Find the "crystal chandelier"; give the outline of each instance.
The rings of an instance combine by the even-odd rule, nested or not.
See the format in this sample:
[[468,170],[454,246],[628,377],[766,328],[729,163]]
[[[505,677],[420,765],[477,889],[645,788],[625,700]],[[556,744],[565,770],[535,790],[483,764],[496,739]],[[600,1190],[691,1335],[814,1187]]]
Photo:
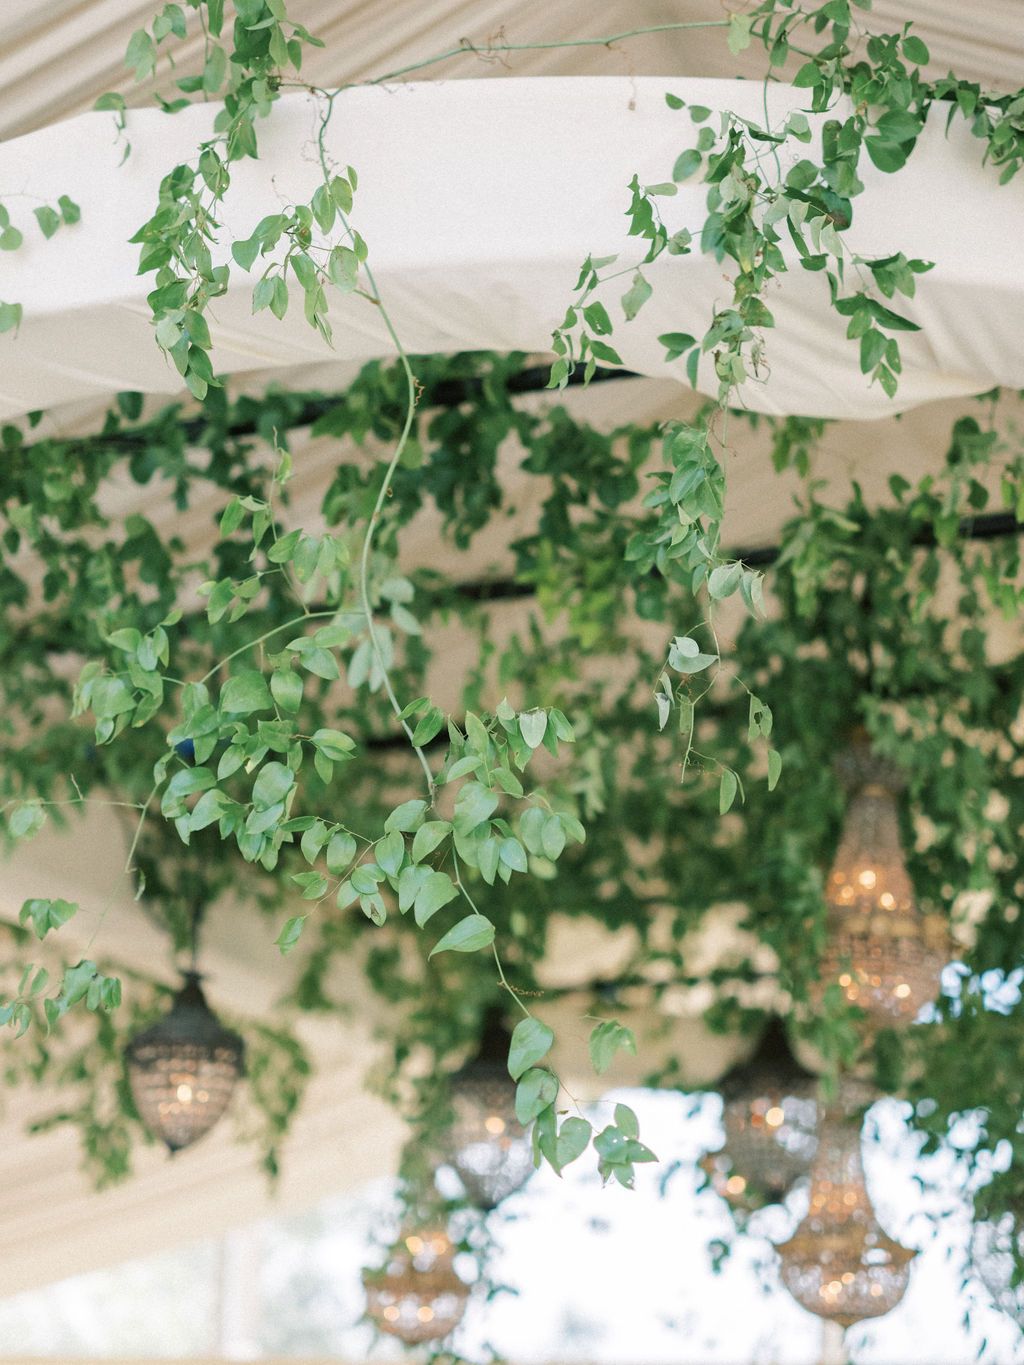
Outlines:
[[408,1226],[389,1251],[385,1265],[377,1270],[364,1270],[362,1277],[367,1297],[366,1313],[381,1330],[411,1345],[446,1337],[461,1321],[471,1289],[457,1274],[453,1265],[455,1250],[447,1231],[441,1223]]
[[164,1141],[172,1153],[193,1143],[213,1126],[225,1111],[236,1083],[244,1069],[244,1045],[242,1039],[222,1026],[207,1006],[196,971],[185,972],[183,986],[175,996],[170,1013],[128,1043],[125,1054],[130,1088],[141,1118],[151,1133]]
[[810,1206],[807,1214],[789,1240],[777,1246],[781,1261],[781,1277],[787,1289],[806,1310],[847,1327],[862,1320],[885,1315],[900,1302],[908,1284],[910,1262],[917,1253],[891,1239],[878,1224],[866,1187],[860,1149],[860,1127],[841,1106],[830,1106],[823,1116],[818,1135],[818,1147],[811,1170]]
[[771,1017],[755,1052],[749,1061],[727,1073],[719,1088],[723,1098],[722,1123],[726,1134],[723,1147],[706,1155],[700,1163],[712,1186],[737,1213],[750,1213],[770,1203],[781,1202],[797,1182],[808,1173],[817,1143],[816,1078],[793,1056],[782,1020]]
[[916,903],[900,842],[896,796],[903,783],[896,766],[874,754],[865,742],[858,742],[840,758],[839,771],[850,796],[840,843],[825,889],[828,939],[820,962],[820,977],[813,993],[819,1003],[828,984],[837,983],[847,1001],[866,1011],[868,1029],[912,1020],[922,1005],[936,998],[942,969],[949,960],[948,938],[941,916],[924,916]]
[[487,1212],[524,1184],[534,1170],[532,1142],[515,1115],[515,1087],[507,1068],[510,1034],[496,1011],[486,1017],[479,1050],[451,1079],[450,1096],[453,1120],[441,1139],[440,1160],[455,1169],[470,1204]]

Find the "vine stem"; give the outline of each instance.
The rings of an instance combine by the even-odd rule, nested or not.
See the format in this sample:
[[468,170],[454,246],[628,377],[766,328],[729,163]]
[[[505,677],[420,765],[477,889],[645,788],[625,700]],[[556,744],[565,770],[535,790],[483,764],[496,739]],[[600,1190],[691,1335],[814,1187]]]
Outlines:
[[139,816],[124,863],[110,892],[106,901],[101,909],[95,926],[86,945],[85,952],[89,952],[102,928],[122,884],[129,874],[149,810],[161,784],[158,780],[152,787],[144,802],[135,808],[139,810]]
[[[534,1016],[519,994],[508,980],[505,974],[496,945],[493,941],[491,945],[500,984],[508,992],[527,1018],[533,1018]],[[458,856],[453,847],[452,853],[454,880],[462,895],[476,914],[481,914],[472,896],[463,883]]]
[[[366,620],[369,639],[390,703],[418,758],[426,778],[429,803],[434,805],[436,789],[435,778],[422,747],[415,743],[412,728],[403,715],[403,709],[396,695],[375,628],[368,586],[368,568],[377,522],[391,487],[392,481],[412,430],[416,409],[416,382],[409,358],[383,302],[371,268],[364,260],[363,267],[381,317],[395,348],[406,379],[407,397],[404,424],[391,459],[385,471],[374,507],[368,521],[360,556],[360,598]],[[325,185],[329,184],[330,176],[324,139],[334,106],[334,94],[326,94],[327,108],[321,119],[317,140],[319,161]],[[354,235],[345,215],[339,212],[339,217],[351,241]]]
[[258,647],[274,636],[288,630],[296,629],[311,620],[336,617],[337,610],[322,610],[314,612],[307,612],[269,630],[255,639],[247,642],[219,660],[198,680],[199,685],[203,685],[228,663],[240,655]]
[[596,47],[609,47],[614,43],[641,36],[665,32],[708,29],[729,27],[729,19],[667,23],[629,30],[602,37],[534,43],[488,43],[486,47],[479,48],[466,39],[455,48],[394,70],[371,81],[353,83],[345,89],[354,86],[386,84],[402,76],[459,56],[471,55],[482,58],[503,53]]

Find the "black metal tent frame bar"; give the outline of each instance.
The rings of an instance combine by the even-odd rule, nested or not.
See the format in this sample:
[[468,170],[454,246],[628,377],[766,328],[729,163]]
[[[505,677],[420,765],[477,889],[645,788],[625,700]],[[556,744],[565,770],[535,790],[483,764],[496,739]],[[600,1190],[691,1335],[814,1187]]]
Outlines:
[[[1024,526],[1011,512],[997,512],[962,518],[958,527],[959,538],[981,541],[1022,534]],[[478,582],[467,581],[455,587],[458,596],[475,601],[515,600],[533,596],[533,587],[510,580],[497,579]],[[484,379],[476,377],[439,382],[431,394],[431,406],[439,408],[455,407],[483,391]],[[505,380],[506,390],[513,395],[543,392],[548,389],[550,366],[542,364],[525,367]],[[726,558],[742,561],[749,568],[771,567],[782,551],[779,546],[734,548],[726,552]],[[343,401],[343,395],[309,399],[293,419],[291,429],[309,426]],[[142,449],[147,440],[145,430],[112,433],[86,439],[125,450]],[[632,371],[597,368],[588,383],[595,384],[645,377]],[[204,418],[189,418],[180,423],[186,442],[198,440],[207,425]],[[228,427],[228,434],[235,437],[259,434],[253,422],[239,422]],[[936,543],[931,528],[924,527],[917,534],[914,543],[926,548]],[[583,387],[586,383],[582,369],[578,367],[565,381],[571,387]]]

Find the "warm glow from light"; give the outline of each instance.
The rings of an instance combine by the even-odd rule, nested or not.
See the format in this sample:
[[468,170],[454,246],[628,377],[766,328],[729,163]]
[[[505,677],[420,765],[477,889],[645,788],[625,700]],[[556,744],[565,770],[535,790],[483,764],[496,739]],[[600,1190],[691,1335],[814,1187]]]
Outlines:
[[383,1315],[386,1320],[390,1322],[397,1321],[400,1315],[400,1311],[397,1305],[392,1304],[385,1307],[383,1311]]
[[881,1285],[876,1283],[871,1285],[870,1290],[871,1295],[875,1297],[880,1297],[883,1291]]
[[906,983],[902,983],[895,987],[894,992],[895,996],[901,999],[905,999],[911,995],[911,987]]
[[405,1239],[405,1243],[409,1252],[415,1256],[421,1253],[424,1248],[424,1243],[421,1237],[414,1234],[409,1236]]
[[193,1096],[193,1090],[191,1085],[186,1083],[182,1083],[177,1086],[176,1092],[176,1096],[179,1102],[183,1104],[187,1104],[191,1103]]
[[484,1121],[484,1128],[490,1135],[497,1136],[505,1132],[507,1126],[505,1120],[497,1115],[488,1115]]
[[726,1182],[725,1188],[728,1193],[734,1195],[740,1195],[746,1190],[747,1182],[743,1176],[733,1175]]
[[785,1116],[784,1110],[778,1106],[774,1106],[767,1111],[765,1118],[766,1123],[771,1127],[778,1127],[784,1122]]
[[434,1317],[434,1313],[433,1309],[426,1305],[422,1305],[417,1311],[417,1317],[420,1322],[426,1323],[432,1321]]
[[895,897],[889,892],[884,892],[879,897],[879,904],[882,908],[889,909],[895,907]]
[[877,880],[877,873],[872,869],[864,869],[858,876],[858,882],[860,886],[866,889],[872,889],[876,886]]

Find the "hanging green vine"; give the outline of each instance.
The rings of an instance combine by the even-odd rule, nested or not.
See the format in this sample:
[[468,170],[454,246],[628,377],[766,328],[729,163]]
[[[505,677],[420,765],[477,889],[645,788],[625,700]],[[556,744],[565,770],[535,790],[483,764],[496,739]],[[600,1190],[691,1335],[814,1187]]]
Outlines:
[[[142,397],[126,394],[94,440],[40,440],[13,425],[2,430],[5,565],[0,572],[0,680],[8,729],[0,741],[9,835],[24,839],[83,801],[108,800],[136,820],[126,871],[179,935],[186,895],[165,869],[214,838],[245,865],[240,888],[271,914],[280,951],[305,954],[294,1000],[305,1008],[329,1008],[331,958],[358,943],[379,991],[418,1002],[398,1029],[395,1073],[381,1085],[403,1094],[402,1064],[426,1038],[435,1059],[418,1108],[498,994],[521,1011],[509,1059],[521,1120],[533,1123],[538,1156],[560,1169],[593,1142],[602,1175],[631,1183],[634,1163],[650,1159],[627,1112],[597,1135],[565,1113],[534,973],[556,910],[639,931],[633,973],[691,985],[682,940],[718,902],[743,901],[753,935],[775,952],[780,988],[805,1001],[824,927],[819,880],[836,837],[839,799],[828,761],[855,719],[911,774],[907,806],[932,822],[911,861],[921,899],[951,915],[964,887],[991,897],[968,951],[968,973],[1014,969],[1021,957],[1015,840],[1021,828],[1019,726],[1024,669],[985,657],[985,612],[1019,613],[1021,586],[1015,541],[975,547],[958,532],[993,496],[1021,515],[1021,460],[994,416],[957,424],[944,470],[916,488],[896,476],[887,509],[869,509],[858,491],[828,507],[813,484],[815,422],[774,423],[774,463],[806,476],[805,505],[786,533],[769,583],[721,541],[726,492],[722,460],[739,385],[758,378],[771,352],[766,287],[793,263],[815,273],[858,348],[864,380],[897,391],[900,332],[916,327],[898,308],[929,264],[893,252],[870,260],[847,249],[863,152],[884,173],[902,168],[936,102],[966,121],[1006,180],[1021,166],[1020,103],[954,79],[924,80],[928,51],[916,34],[866,35],[847,0],[809,7],[772,0],[719,23],[733,52],[761,42],[769,80],[791,62],[810,107],[763,124],[689,105],[669,90],[685,146],[662,184],[623,186],[639,261],[587,260],[554,345],[553,389],[617,359],[612,316],[597,294],[621,274],[625,325],[642,325],[650,262],[702,249],[731,270],[732,297],[699,338],[674,331],[659,339],[692,380],[711,363],[716,399],[666,430],[595,433],[554,404],[540,416],[517,407],[508,390],[522,357],[407,358],[349,214],[358,203],[358,168],[330,165],[323,138],[338,92],[321,91],[321,181],[307,204],[278,205],[240,241],[222,242],[217,218],[236,160],[259,154],[258,129],[316,38],[288,19],[282,0],[237,0],[230,38],[219,2],[188,0],[131,37],[127,59],[143,80],[195,21],[204,25],[203,71],[176,77],[170,111],[197,97],[224,100],[210,139],[162,179],[154,212],[136,233],[157,338],[197,405],[142,418]],[[319,405],[311,437],[354,442],[323,494],[323,530],[292,524],[288,430],[308,411],[308,394],[229,401],[213,368],[207,311],[237,270],[254,274],[253,306],[282,317],[300,296],[307,321],[329,343],[332,290],[382,314],[401,362],[368,367],[345,395]],[[511,586],[533,598],[526,626],[506,639],[492,629],[493,601],[458,578],[457,557],[508,508],[497,452],[512,437],[521,445],[520,473],[544,487],[536,528],[513,544]],[[98,953],[51,978],[33,964],[7,992],[0,1017],[39,1049],[76,1004],[92,1012],[108,1066],[121,981]],[[140,512],[113,524],[102,511],[104,485],[125,470],[137,484],[167,487],[180,511],[215,493],[218,527],[188,551]],[[454,709],[430,699],[431,628],[454,612],[479,634],[480,663]],[[456,567],[453,577],[400,564],[401,531],[428,502],[440,513]],[[299,1097],[280,1077],[303,1066],[288,1036],[271,1028],[263,1097],[272,1149]],[[913,1034],[934,1080],[932,1124],[949,1117],[950,1029],[936,1024]],[[698,174],[708,188],[703,221],[669,234],[658,206]],[[806,1024],[828,1059],[850,1061],[855,1036],[847,1012]],[[750,616],[727,663],[716,636],[717,605],[738,594]],[[70,902],[34,898],[21,917],[41,941],[76,913]],[[749,959],[715,976],[722,1015],[759,974]],[[112,1176],[124,1170],[127,1147],[114,1126],[88,1149]],[[187,864],[209,900],[236,872],[200,855]],[[633,1045],[630,1032],[608,1016],[596,1025],[597,1053]],[[636,621],[685,623],[656,650],[637,634]],[[902,1046],[884,1039],[875,1060],[901,1085]],[[944,563],[960,574],[954,626],[943,595]],[[381,781],[380,751],[396,742],[394,772]],[[383,457],[358,448],[370,437],[389,446]]]

